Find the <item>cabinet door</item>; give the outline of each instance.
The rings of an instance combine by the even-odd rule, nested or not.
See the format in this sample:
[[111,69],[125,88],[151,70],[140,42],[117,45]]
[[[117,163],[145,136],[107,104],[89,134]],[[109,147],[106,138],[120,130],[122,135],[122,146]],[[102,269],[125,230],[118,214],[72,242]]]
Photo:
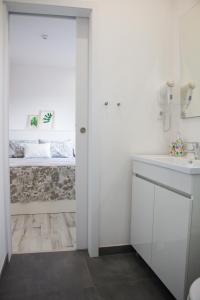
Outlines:
[[133,176],[132,212],[131,233],[131,242],[133,246],[136,250],[147,263],[151,266],[152,239],[153,221],[154,199],[154,185],[151,183],[135,176]]
[[155,199],[154,218],[153,235],[152,258],[152,268],[158,276],[178,300],[184,300],[184,289],[187,258],[187,250],[189,235],[190,221],[192,202],[192,200],[176,193],[155,185]]

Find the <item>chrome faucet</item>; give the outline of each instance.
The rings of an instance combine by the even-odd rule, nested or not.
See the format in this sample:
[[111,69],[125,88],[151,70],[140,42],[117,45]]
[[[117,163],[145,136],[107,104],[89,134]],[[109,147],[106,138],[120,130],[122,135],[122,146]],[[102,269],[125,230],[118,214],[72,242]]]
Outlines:
[[[193,153],[194,155],[194,159],[196,160],[200,160],[200,143],[198,142],[185,142],[184,145],[186,146],[184,152],[187,153]],[[190,145],[192,146],[192,149],[187,149],[187,146]]]

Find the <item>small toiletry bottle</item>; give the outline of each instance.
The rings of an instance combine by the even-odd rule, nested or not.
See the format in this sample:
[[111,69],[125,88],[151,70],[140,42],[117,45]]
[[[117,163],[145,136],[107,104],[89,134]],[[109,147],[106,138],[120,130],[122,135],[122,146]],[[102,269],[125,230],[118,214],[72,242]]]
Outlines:
[[170,145],[169,151],[171,156],[175,156],[175,144],[173,141]]
[[184,145],[183,140],[180,134],[181,133],[178,133],[175,144],[175,156],[178,157],[182,157],[184,154]]

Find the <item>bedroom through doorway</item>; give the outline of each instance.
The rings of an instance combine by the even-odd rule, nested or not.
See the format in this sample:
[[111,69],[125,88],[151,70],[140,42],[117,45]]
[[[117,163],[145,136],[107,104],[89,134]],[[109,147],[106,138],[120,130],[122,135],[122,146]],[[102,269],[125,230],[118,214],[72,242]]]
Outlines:
[[[76,182],[77,160],[85,157],[77,152],[76,126],[80,122],[76,120],[80,113],[80,108],[77,108],[76,94],[77,62],[77,22],[75,18],[37,15],[19,14],[11,13],[9,17],[9,51],[10,55],[9,114],[9,152],[10,174],[10,195],[12,246],[12,254],[65,251],[76,250],[76,216],[77,212],[76,195],[78,182]],[[78,144],[87,144],[85,140]]]

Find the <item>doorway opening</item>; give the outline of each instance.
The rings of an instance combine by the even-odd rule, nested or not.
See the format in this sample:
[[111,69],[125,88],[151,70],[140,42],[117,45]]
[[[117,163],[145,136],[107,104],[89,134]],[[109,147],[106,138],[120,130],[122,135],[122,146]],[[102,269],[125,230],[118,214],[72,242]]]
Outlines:
[[[79,203],[87,201],[87,176],[85,180],[85,186],[81,186],[80,176],[87,173],[87,124],[87,98],[81,105],[86,105],[79,120],[80,110],[77,94],[81,92],[77,79],[79,71],[79,54],[83,49],[79,45],[79,27],[80,21],[75,18],[11,13],[9,17],[10,82],[9,87],[9,150],[11,218],[12,244],[12,253],[22,253],[68,251],[76,250],[76,225],[77,203],[76,198],[81,196]],[[85,208],[81,211],[78,207],[79,214],[83,215],[85,224],[87,224]],[[82,63],[87,65],[87,59]],[[79,132],[80,122],[82,127]]]
[[[65,5],[58,5],[56,1],[49,6],[44,2],[40,4],[13,2],[5,0],[3,4],[4,44],[4,83],[4,141],[5,139],[4,147],[5,159],[4,163],[5,175],[6,220],[7,234],[8,257],[10,258],[12,254],[10,209],[10,186],[9,182],[10,172],[8,156],[9,132],[8,120],[9,118],[9,83],[10,79],[9,72],[9,15],[14,13],[21,14],[68,17],[72,17],[76,18],[76,45],[76,101],[78,105],[76,104],[76,198],[76,239],[77,249],[88,249],[90,257],[95,257],[99,255],[98,249],[99,245],[99,173],[100,166],[99,161],[99,133],[97,124],[98,112],[97,96],[95,92],[96,80],[96,51],[97,43],[96,41],[97,9],[95,4],[91,2],[90,4],[86,3],[81,5],[77,2],[76,5],[72,5],[70,1],[66,0]],[[82,126],[88,129],[84,135],[79,132]]]

